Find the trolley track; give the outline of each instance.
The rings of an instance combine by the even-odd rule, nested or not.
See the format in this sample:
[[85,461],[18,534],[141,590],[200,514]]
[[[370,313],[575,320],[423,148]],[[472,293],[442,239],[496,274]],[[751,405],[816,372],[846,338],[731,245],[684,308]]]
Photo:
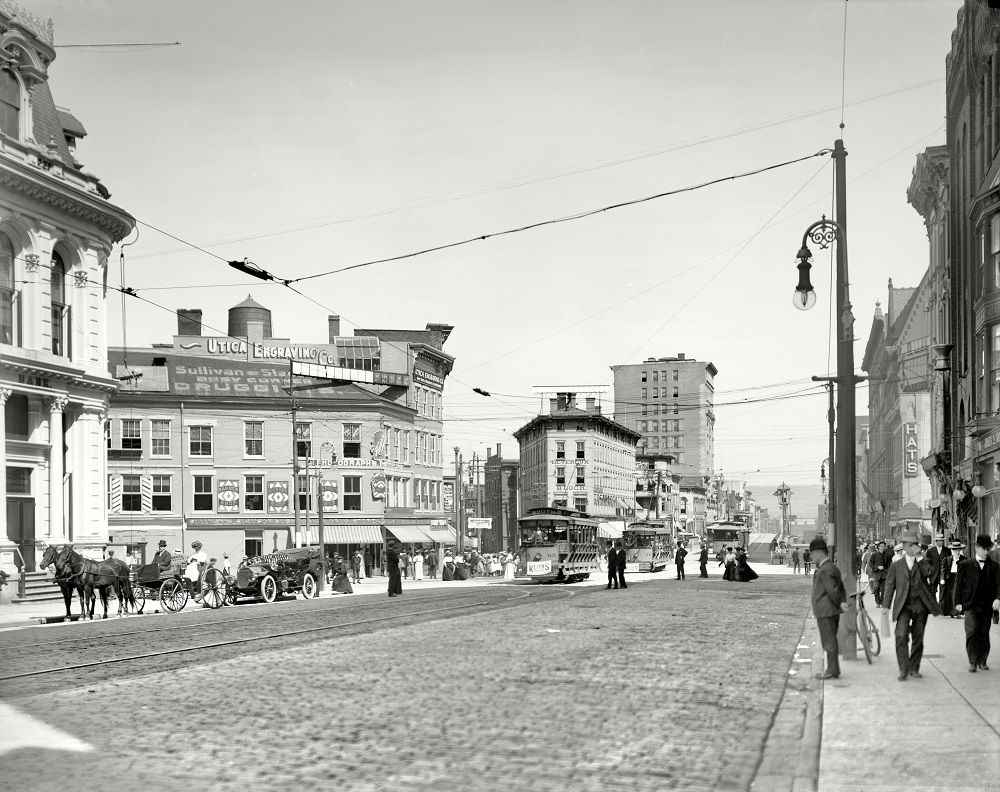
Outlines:
[[[0,677],[0,695],[9,698],[102,683],[183,668],[193,664],[208,664],[274,648],[288,649],[321,640],[335,639],[390,628],[520,606],[532,602],[572,597],[578,592],[547,589],[525,590],[488,591],[481,589],[411,598],[389,604],[381,601],[358,602],[354,607],[310,608],[294,614],[268,614],[240,619],[215,619],[141,630],[113,631],[0,648],[0,667],[17,671]],[[425,607],[432,601],[449,600],[441,607]],[[205,640],[207,634],[215,634],[213,639]]]

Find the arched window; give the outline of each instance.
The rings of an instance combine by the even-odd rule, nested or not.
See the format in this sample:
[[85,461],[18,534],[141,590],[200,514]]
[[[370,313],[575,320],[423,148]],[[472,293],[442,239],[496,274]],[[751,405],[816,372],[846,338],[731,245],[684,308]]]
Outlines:
[[66,269],[62,258],[59,253],[53,252],[51,263],[51,321],[52,353],[56,355],[70,357],[72,351],[69,343],[70,309],[66,302]]
[[20,325],[15,282],[14,249],[10,239],[4,234],[0,233],[0,343],[7,344],[15,344],[19,342],[20,330]]
[[20,93],[20,86],[17,80],[9,70],[0,70],[0,132],[15,139],[19,139]]

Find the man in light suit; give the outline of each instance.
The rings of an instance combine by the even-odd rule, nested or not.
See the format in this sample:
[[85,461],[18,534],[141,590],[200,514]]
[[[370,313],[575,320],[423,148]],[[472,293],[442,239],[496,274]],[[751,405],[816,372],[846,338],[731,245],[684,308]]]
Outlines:
[[959,613],[964,613],[967,655],[969,660],[969,672],[975,673],[979,670],[988,670],[987,660],[990,650],[990,625],[992,613],[1000,610],[1000,566],[988,555],[994,543],[988,533],[977,536],[975,547],[975,556],[959,564],[955,586],[955,610]]
[[903,546],[903,556],[891,564],[888,571],[882,603],[883,611],[891,608],[892,618],[895,623],[895,643],[900,682],[906,680],[909,676],[921,678],[920,665],[923,652],[923,638],[928,615],[941,615],[937,601],[928,584],[929,566],[922,556],[916,533],[904,532],[898,537]]
[[826,654],[826,672],[816,674],[816,679],[835,679],[840,677],[839,650],[837,635],[840,614],[848,609],[846,593],[840,571],[829,558],[828,546],[822,537],[812,539],[809,546],[810,556],[816,563],[813,585],[812,598],[813,613],[816,618],[822,645]]

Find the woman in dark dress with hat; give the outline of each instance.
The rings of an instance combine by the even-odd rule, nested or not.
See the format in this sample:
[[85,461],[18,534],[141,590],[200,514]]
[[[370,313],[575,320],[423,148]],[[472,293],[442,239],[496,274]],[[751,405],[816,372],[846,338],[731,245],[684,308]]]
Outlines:
[[744,548],[740,547],[735,549],[736,563],[735,580],[741,582],[748,582],[758,578],[758,574],[751,568],[747,562],[747,554]]

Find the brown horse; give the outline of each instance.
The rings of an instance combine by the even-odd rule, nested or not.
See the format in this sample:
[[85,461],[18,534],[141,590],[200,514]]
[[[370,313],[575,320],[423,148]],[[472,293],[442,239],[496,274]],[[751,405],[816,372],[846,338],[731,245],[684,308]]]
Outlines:
[[93,561],[82,556],[70,545],[65,545],[59,555],[59,562],[71,570],[75,580],[90,591],[90,619],[94,618],[96,599],[93,593],[95,588],[100,595],[103,607],[103,619],[108,619],[108,589],[113,587],[118,601],[118,616],[126,615],[130,609],[134,611],[136,606],[132,590],[128,565],[117,559],[111,558],[101,562]]
[[54,567],[55,575],[55,581],[62,592],[66,609],[66,621],[72,620],[71,607],[74,591],[78,594],[81,608],[80,619],[86,619],[94,611],[90,601],[93,596],[92,590],[88,591],[82,583],[78,582],[72,570],[61,561],[60,552],[55,546],[45,544],[45,550],[39,565],[40,569],[44,571],[51,563]]

